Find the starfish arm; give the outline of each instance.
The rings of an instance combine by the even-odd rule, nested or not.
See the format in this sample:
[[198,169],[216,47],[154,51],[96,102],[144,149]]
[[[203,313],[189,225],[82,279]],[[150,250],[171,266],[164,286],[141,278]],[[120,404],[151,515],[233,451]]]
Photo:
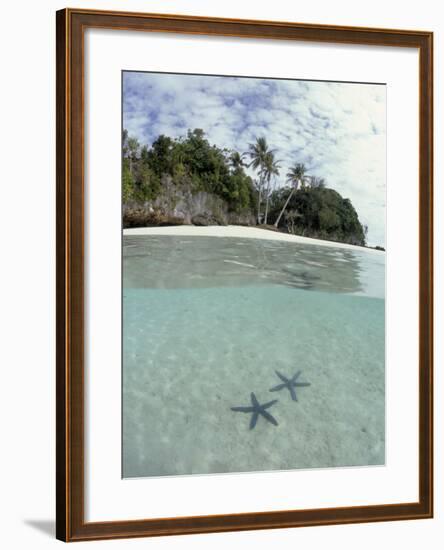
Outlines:
[[270,389],[269,391],[273,392],[275,391],[279,391],[283,389],[283,388],[287,386],[286,385],[285,383],[281,384],[280,384]]
[[309,383],[295,383],[294,386],[301,387],[306,387],[312,385]]
[[289,381],[290,380],[276,370],[275,371],[277,375],[284,383],[288,383]]
[[262,405],[261,404],[261,409],[265,409],[270,407],[279,401],[275,399],[276,400],[273,400]]
[[297,398],[296,393],[293,386],[289,386],[289,390],[291,395],[291,397],[293,401],[297,401]]
[[300,369],[291,379],[291,382],[294,383],[295,383],[295,382],[300,375],[301,373]]
[[271,423],[276,426],[278,425],[278,423],[274,417],[271,414],[264,410],[262,410],[261,413],[263,417]]
[[256,397],[254,393],[252,391],[251,395],[251,399],[253,407],[257,407],[259,406],[259,402],[258,402]]
[[249,406],[237,406],[235,407],[231,407],[232,412],[233,411],[240,412],[250,413],[254,411],[254,408]]
[[255,411],[252,416],[250,422],[249,429],[252,430],[256,425],[258,419],[259,413],[256,411]]

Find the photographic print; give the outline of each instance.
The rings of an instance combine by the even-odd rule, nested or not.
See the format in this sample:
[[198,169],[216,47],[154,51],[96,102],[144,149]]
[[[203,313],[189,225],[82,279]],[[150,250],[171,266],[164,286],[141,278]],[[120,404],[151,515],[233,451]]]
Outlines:
[[386,187],[386,85],[379,83],[336,82],[122,71],[122,333],[122,477],[128,478],[384,465],[385,461],[385,245]]

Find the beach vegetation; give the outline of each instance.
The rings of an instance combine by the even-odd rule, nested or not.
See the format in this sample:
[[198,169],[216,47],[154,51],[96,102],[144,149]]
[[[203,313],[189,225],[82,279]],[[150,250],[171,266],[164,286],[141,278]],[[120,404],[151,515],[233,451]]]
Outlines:
[[[294,234],[365,246],[367,228],[360,223],[357,213],[350,200],[329,187],[325,179],[315,175],[309,175],[307,167],[303,163],[286,159],[277,159],[275,150],[271,149],[265,137],[260,137],[243,152],[218,147],[209,142],[202,129],[187,130],[186,136],[177,138],[161,135],[150,145],[142,145],[124,129],[122,137],[122,192],[124,219],[124,227],[189,223],[201,225],[223,225],[228,223],[242,225],[259,225]],[[276,189],[276,179],[280,174],[282,162],[291,165],[286,175],[286,185]]]
[[250,157],[250,163],[247,165],[257,172],[259,176],[259,180],[257,182],[257,223],[260,224],[262,220],[261,213],[262,196],[264,183],[266,176],[266,172],[267,156],[270,163],[270,156],[274,152],[270,150],[265,137],[256,138],[256,142],[249,144],[249,149],[246,154]]
[[[282,230],[298,235],[364,246],[366,236],[362,225],[359,220],[357,213],[350,200],[341,196],[338,192],[327,187],[311,187],[307,185],[296,190],[294,186],[282,188],[274,192],[271,198],[271,204],[270,219],[275,218],[275,226]],[[285,200],[286,206],[286,216],[281,216],[283,209],[281,205]]]
[[280,161],[276,159],[273,151],[268,151],[266,155],[263,169],[264,173],[264,179],[267,183],[266,192],[266,204],[263,224],[268,225],[268,218],[269,204],[271,189],[271,181],[273,177],[273,182],[275,185],[275,178],[279,175]]
[[290,183],[290,187],[291,189],[274,224],[277,228],[282,217],[295,191],[301,186],[305,187],[305,185],[308,179],[306,172],[307,171],[305,165],[301,163],[296,163],[289,171],[287,174],[287,183]]

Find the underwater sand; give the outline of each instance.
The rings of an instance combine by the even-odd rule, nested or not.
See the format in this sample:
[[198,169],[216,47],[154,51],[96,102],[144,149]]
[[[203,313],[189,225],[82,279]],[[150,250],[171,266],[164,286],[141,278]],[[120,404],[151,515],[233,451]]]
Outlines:
[[[385,397],[384,392],[385,317],[384,308],[385,254],[277,240],[173,235],[133,235],[124,235],[123,306],[123,477],[137,477],[373,465],[384,464]],[[268,410],[279,424],[275,426],[260,416],[254,429],[249,429],[251,414],[231,411],[232,406],[249,406],[252,391],[260,402],[279,401]],[[274,370],[290,378],[300,370],[299,382],[308,382],[311,386],[296,388],[298,402],[293,401],[287,388],[271,393],[269,389],[281,383]]]

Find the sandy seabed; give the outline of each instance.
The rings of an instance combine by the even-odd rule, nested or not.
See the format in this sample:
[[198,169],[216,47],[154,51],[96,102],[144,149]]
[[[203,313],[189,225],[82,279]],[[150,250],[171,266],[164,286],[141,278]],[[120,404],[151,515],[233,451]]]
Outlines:
[[[385,462],[385,299],[378,297],[323,290],[319,283],[329,283],[335,269],[341,281],[349,271],[358,278],[376,262],[384,263],[385,254],[375,250],[290,235],[256,228],[232,226],[214,227],[176,226],[132,229],[124,231],[124,280],[134,283],[123,287],[123,477],[141,477],[380,465]],[[277,399],[277,403],[268,410],[278,422],[277,427],[260,416],[255,429],[249,430],[250,414],[232,411],[231,406],[249,406],[252,391],[261,403]],[[293,282],[302,274],[313,278],[313,287],[287,286],[260,278],[282,267],[293,273]],[[300,381],[311,383],[308,387],[296,388],[298,401],[294,403],[287,388],[274,393],[268,390],[280,383],[276,370],[289,377],[301,370]],[[226,277],[239,275],[243,284],[226,286]],[[234,239],[199,239],[199,247],[186,237],[234,237]],[[261,268],[258,259],[269,257],[280,260]],[[293,265],[281,250],[289,248],[282,241],[298,245],[289,249]],[[186,288],[181,282],[185,276],[194,283]],[[366,261],[360,264],[353,258],[364,254]],[[163,288],[152,284],[163,278]],[[210,286],[213,275],[218,284]]]

